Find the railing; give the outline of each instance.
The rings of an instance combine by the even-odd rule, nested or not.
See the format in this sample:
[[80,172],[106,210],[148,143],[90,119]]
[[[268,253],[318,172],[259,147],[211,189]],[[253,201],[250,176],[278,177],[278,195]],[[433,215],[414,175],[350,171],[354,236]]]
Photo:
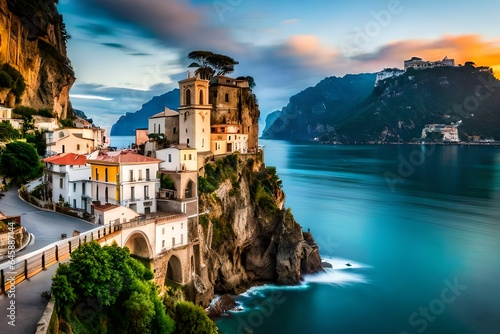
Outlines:
[[121,230],[121,225],[111,225],[101,226],[76,236],[58,241],[41,249],[22,256],[17,256],[13,259],[0,264],[0,294],[4,293],[21,282],[32,277],[51,266],[70,257],[71,253],[82,244],[96,240],[97,241],[113,233]]

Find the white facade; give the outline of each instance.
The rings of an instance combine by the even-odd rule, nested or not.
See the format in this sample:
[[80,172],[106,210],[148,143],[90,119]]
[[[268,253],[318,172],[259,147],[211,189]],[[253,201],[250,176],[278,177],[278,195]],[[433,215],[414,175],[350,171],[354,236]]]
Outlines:
[[160,163],[160,169],[167,171],[173,171],[177,172],[182,171],[197,171],[197,153],[196,149],[178,146],[156,151],[156,158],[164,161]]
[[68,203],[72,208],[84,210],[89,213],[90,209],[90,201],[92,188],[90,179],[91,175],[90,165],[79,165],[59,164],[50,162],[46,162],[45,179],[47,183],[52,184],[52,201],[58,203],[61,196],[65,203]]
[[100,225],[116,224],[125,223],[139,216],[139,214],[133,210],[129,208],[123,206],[111,205],[105,205],[101,206],[94,206],[94,212],[95,218],[94,223]]
[[155,195],[158,190],[160,185],[157,177],[158,167],[158,163],[154,164],[140,165],[121,165],[120,172],[122,179],[120,187],[121,200],[119,204],[129,207],[139,213],[151,213],[157,211],[156,200]]
[[183,246],[188,244],[188,223],[186,215],[178,215],[176,216],[166,217],[158,222],[156,226],[155,250],[156,254],[159,254],[173,248]]

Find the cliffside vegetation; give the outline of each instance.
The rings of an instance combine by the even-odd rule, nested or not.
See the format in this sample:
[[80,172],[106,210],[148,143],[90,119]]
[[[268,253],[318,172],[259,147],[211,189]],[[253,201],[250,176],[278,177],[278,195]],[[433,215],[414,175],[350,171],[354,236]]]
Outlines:
[[152,281],[153,272],[137,260],[131,257],[128,248],[122,248],[115,245],[101,247],[96,241],[81,246],[71,254],[70,264],[61,264],[54,276],[51,291],[55,301],[56,318],[52,323],[52,332],[95,333],[156,333],[160,334],[179,333],[202,333],[213,334],[217,333],[217,327],[207,316],[202,308],[186,301],[176,300],[174,291],[168,289],[160,296],[158,288]]
[[0,66],[0,89],[6,89],[11,91],[7,93],[12,93],[15,97],[15,103],[19,103],[24,92],[26,88],[26,84],[24,79],[20,72],[8,64],[5,63]]
[[199,176],[200,212],[204,212],[198,220],[203,228],[204,239],[206,248],[204,256],[210,270],[206,284],[213,286],[216,292],[225,293],[240,293],[250,286],[264,282],[283,284],[299,284],[303,274],[321,271],[321,263],[318,248],[313,238],[308,236],[294,219],[290,210],[284,208],[284,194],[281,188],[281,182],[274,167],[265,167],[259,154],[252,157],[234,154],[206,164],[204,176]]
[[5,178],[10,179],[12,184],[19,185],[24,183],[29,180],[39,177],[43,174],[43,169],[44,167],[33,144],[19,141],[15,142],[7,143],[4,148],[0,150],[0,174],[4,176],[4,183],[6,183]]

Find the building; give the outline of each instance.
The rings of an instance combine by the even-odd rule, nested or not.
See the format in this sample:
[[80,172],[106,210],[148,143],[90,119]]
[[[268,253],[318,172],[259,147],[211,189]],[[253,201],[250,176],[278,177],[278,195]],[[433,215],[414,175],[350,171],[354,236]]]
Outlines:
[[47,147],[47,154],[51,155],[69,152],[80,154],[88,154],[96,150],[104,147],[105,145],[104,129],[91,127],[85,128],[68,128],[50,131],[45,132],[46,143]]
[[122,224],[128,222],[132,219],[136,218],[140,216],[140,214],[133,210],[127,207],[106,203],[108,204],[97,204],[97,203],[92,206],[94,218],[94,223],[98,225],[115,224]]
[[454,67],[455,65],[455,61],[454,59],[450,59],[446,56],[444,59],[432,62],[433,61],[427,61],[422,59],[422,58],[417,57],[413,57],[409,60],[405,60],[404,63],[404,69],[406,70],[410,68],[419,69],[425,69],[439,67],[446,67],[444,66]]
[[[164,161],[160,165],[160,179],[161,186],[157,194],[158,206],[159,210],[169,212],[181,212],[191,217],[197,215],[198,206],[197,189],[198,169],[197,154],[196,150],[185,145],[177,145],[156,152],[156,157]],[[169,179],[169,182],[164,181]]]
[[155,227],[155,250],[156,254],[160,254],[171,249],[184,246],[188,244],[188,223],[187,216],[182,214],[175,215],[161,216],[156,218]]
[[125,206],[141,214],[145,214],[152,213],[157,211],[156,200],[155,195],[160,186],[159,180],[157,176],[160,160],[153,158],[144,156],[130,151],[121,151],[114,155],[108,154],[103,154],[94,159],[88,161],[91,167],[92,193],[92,198],[95,204],[99,205],[106,203]]
[[50,199],[52,202],[66,204],[75,209],[79,209],[85,212],[90,212],[91,196],[92,189],[90,180],[91,174],[90,166],[88,165],[86,156],[72,153],[64,153],[56,156],[52,156],[44,159],[45,167],[44,183],[48,185],[48,194],[51,194]]
[[248,149],[248,134],[242,134],[241,127],[240,125],[219,124],[221,125],[211,125],[211,151],[216,155],[230,154],[236,152],[247,153]]
[[432,137],[436,140],[447,142],[459,142],[458,127],[460,123],[456,124],[449,125],[439,124],[430,124],[426,125],[422,132],[422,139],[428,138],[432,133]]
[[179,143],[195,148],[199,153],[206,152],[210,152],[210,143],[211,107],[208,101],[208,93],[209,81],[197,78],[198,77],[187,77],[189,78],[179,81],[180,96],[179,117]]
[[148,120],[148,134],[163,134],[165,139],[172,143],[179,143],[179,113],[164,106],[164,110],[152,116]]

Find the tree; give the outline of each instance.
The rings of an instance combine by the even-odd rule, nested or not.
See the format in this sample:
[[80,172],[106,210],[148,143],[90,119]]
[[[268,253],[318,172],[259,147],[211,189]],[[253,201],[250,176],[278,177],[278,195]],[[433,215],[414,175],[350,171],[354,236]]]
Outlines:
[[215,75],[223,75],[234,72],[234,65],[240,64],[232,58],[228,56],[220,54],[215,54],[209,51],[193,51],[188,54],[188,58],[196,60],[200,63],[196,64],[200,67],[194,72],[202,79],[209,80]]
[[176,320],[177,328],[176,333],[183,334],[195,333],[200,334],[218,334],[218,329],[214,322],[210,320],[203,309],[201,307],[189,302],[180,301],[176,305]]
[[44,167],[36,150],[33,145],[25,142],[15,141],[17,142],[8,143],[2,152],[0,158],[0,173],[5,177],[11,179],[13,184],[20,184],[25,182],[28,180],[39,177],[43,174],[43,169]]
[[21,136],[20,135],[19,131],[13,128],[11,123],[9,121],[3,120],[0,124],[0,141],[6,141],[10,140],[17,139]]

